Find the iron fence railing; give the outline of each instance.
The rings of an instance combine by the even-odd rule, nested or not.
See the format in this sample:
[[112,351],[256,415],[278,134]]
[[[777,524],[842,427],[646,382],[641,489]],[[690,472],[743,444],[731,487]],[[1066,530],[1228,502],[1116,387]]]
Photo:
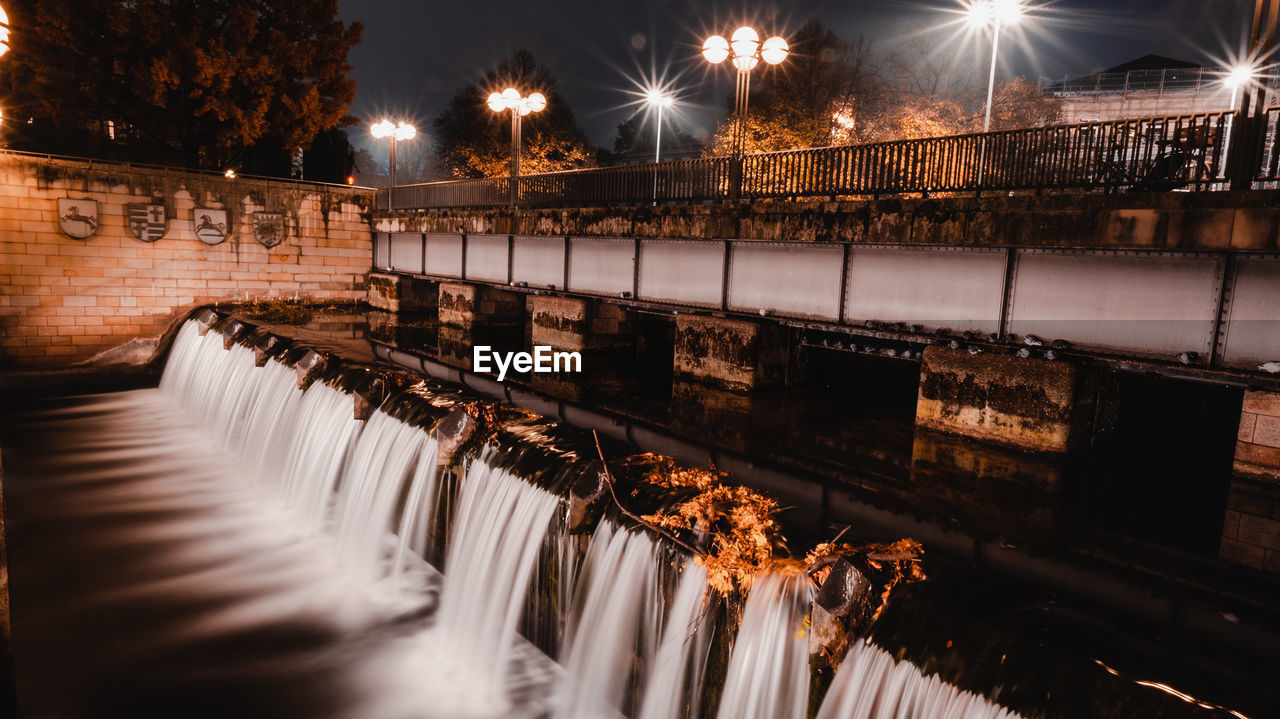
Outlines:
[[[519,176],[514,187],[507,177],[427,183],[379,190],[378,207],[394,209],[509,206],[534,207],[718,201],[757,198],[860,197],[910,193],[969,193],[987,191],[1066,189],[1106,191],[1131,190],[1204,190],[1228,188],[1227,152],[1239,155],[1234,161],[1252,164],[1242,171],[1256,183],[1273,184],[1280,179],[1280,156],[1276,148],[1280,108],[1272,108],[1254,121],[1256,133],[1233,133],[1236,112],[1219,112],[1020,129],[995,132],[768,153]],[[1232,149],[1233,135],[1251,138]]]
[[1041,78],[1040,85],[1046,94],[1060,97],[1086,95],[1113,95],[1134,92],[1211,92],[1218,94],[1225,92],[1223,81],[1231,71],[1228,67],[1199,67],[1195,68],[1144,69],[1122,72],[1102,72],[1075,78],[1065,78],[1058,80]]

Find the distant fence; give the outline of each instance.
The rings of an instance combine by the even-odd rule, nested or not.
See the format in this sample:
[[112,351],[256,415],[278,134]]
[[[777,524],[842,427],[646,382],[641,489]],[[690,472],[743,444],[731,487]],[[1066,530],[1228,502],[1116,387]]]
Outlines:
[[1075,78],[1065,78],[1061,80],[1041,79],[1040,84],[1045,93],[1054,96],[1121,95],[1133,92],[1202,92],[1224,93],[1224,82],[1230,72],[1230,67],[1197,67],[1193,68],[1145,69],[1123,72],[1102,72]]
[[[1132,189],[1157,191],[1222,189],[1227,187],[1227,158],[1236,112],[1217,112],[1178,116],[1119,120],[900,141],[680,161],[519,176],[514,187],[509,177],[439,182],[395,187],[378,193],[378,208],[534,207],[718,201],[761,198],[859,197],[909,193],[968,193],[988,191],[1067,189],[1110,191]],[[1279,179],[1276,145],[1280,108],[1270,108],[1257,122],[1258,133],[1234,153],[1249,156],[1254,182],[1272,183]]]

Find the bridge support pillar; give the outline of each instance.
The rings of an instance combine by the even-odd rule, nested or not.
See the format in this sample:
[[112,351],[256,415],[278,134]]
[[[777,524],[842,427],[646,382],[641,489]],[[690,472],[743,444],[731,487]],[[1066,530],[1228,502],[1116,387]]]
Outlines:
[[556,351],[577,352],[582,356],[581,372],[534,373],[529,382],[534,389],[573,401],[584,401],[618,391],[635,343],[633,323],[625,310],[616,304],[598,300],[541,295],[528,297],[526,304],[529,316],[531,345],[550,346]]
[[368,276],[367,302],[374,308],[394,312],[433,311],[437,306],[438,292],[435,282],[400,275],[371,272]]
[[695,380],[737,392],[745,392],[785,384],[790,353],[789,330],[775,323],[694,315],[681,315],[677,317],[674,341],[674,375]]
[[1057,454],[1065,453],[1083,433],[1083,420],[1089,413],[1080,391],[1079,371],[1072,363],[985,353],[974,355],[965,350],[930,345],[923,353],[915,424],[934,430],[996,443],[1029,452]]
[[521,297],[518,293],[508,292],[485,286],[460,283],[440,283],[438,293],[438,313],[440,325],[468,329],[478,325],[487,328],[501,328],[520,327],[523,323],[523,313]]
[[634,342],[630,320],[622,307],[609,302],[563,297],[541,295],[529,297],[527,303],[531,324],[531,340],[534,345],[546,345],[562,351],[593,351],[622,349]]

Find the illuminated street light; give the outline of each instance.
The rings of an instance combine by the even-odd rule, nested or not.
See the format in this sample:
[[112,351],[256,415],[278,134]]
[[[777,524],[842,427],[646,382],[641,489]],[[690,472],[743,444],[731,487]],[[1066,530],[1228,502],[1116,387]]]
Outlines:
[[513,206],[517,201],[517,180],[520,170],[520,158],[522,123],[522,117],[529,114],[540,112],[547,107],[547,100],[541,92],[534,92],[527,96],[522,96],[516,88],[508,88],[500,92],[492,92],[487,99],[487,106],[494,112],[510,111],[512,123],[511,137],[512,141],[511,166],[510,174],[511,178],[510,196]]
[[663,110],[672,107],[674,103],[674,97],[670,94],[666,93],[656,88],[647,91],[645,97],[645,102],[657,110],[657,120],[655,146],[655,163],[660,162],[661,133],[662,132]]
[[412,125],[404,122],[394,123],[385,118],[379,122],[374,124],[370,128],[371,135],[376,139],[388,138],[390,140],[389,147],[389,172],[388,209],[391,209],[393,189],[396,185],[396,153],[397,143],[413,139],[416,135],[416,128]]
[[6,13],[2,7],[0,7],[0,56],[6,54],[9,49],[9,40],[10,30],[9,21]]
[[[1238,95],[1242,87],[1247,88],[1252,82],[1256,74],[1254,68],[1244,64],[1234,66],[1223,78],[1223,84],[1231,89],[1231,97],[1229,107],[1231,114],[1227,115],[1226,126],[1224,130],[1223,146],[1221,156],[1224,160],[1229,157],[1229,150],[1236,111]],[[1225,162],[1221,162],[1222,172],[1225,173],[1226,169]]]
[[1023,13],[1023,0],[974,0],[968,7],[968,16],[970,24],[979,28],[991,27],[993,31],[992,49],[983,133],[989,132],[999,36],[1002,26],[1012,25],[1019,22]]
[[732,63],[737,72],[737,82],[735,90],[735,120],[731,151],[735,157],[740,156],[745,135],[745,122],[748,104],[750,73],[761,60],[771,65],[777,65],[787,58],[789,50],[786,40],[779,36],[771,37],[762,43],[756,30],[748,26],[743,26],[735,30],[729,40],[719,35],[712,35],[704,41],[702,55],[709,63],[718,64],[732,57]]

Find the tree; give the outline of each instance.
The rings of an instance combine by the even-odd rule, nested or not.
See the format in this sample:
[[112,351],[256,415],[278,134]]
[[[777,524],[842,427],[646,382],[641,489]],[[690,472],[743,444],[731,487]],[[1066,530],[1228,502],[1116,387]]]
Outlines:
[[1047,96],[1039,85],[1022,77],[1018,77],[1001,85],[995,90],[992,105],[991,130],[1003,130],[1036,127],[1060,123],[1063,115],[1062,100]]
[[525,95],[540,91],[547,99],[547,107],[541,112],[522,117],[523,148],[521,155],[521,173],[532,173],[581,168],[593,165],[595,156],[548,69],[537,63],[528,51],[520,50],[502,61],[479,82],[469,83],[455,93],[446,109],[435,119],[436,155],[439,166],[449,177],[462,178],[505,176],[510,172],[510,111],[495,113],[487,107],[487,97],[492,92],[514,87]]
[[359,41],[362,25],[336,20],[337,0],[197,0],[179,4],[165,0],[9,0],[12,47],[0,66],[0,85],[6,96],[6,113],[47,125],[46,137],[75,136],[106,123],[159,160],[180,156],[186,165],[212,167],[234,162],[245,149],[271,137],[287,152],[307,147],[320,132],[355,121],[346,115],[355,94],[346,53]]
[[[642,109],[626,120],[618,124],[613,149],[614,156],[628,156],[651,161],[656,149],[656,138],[650,111]],[[663,155],[701,150],[701,144],[692,136],[681,131],[678,126],[667,117],[663,117],[662,147]]]

